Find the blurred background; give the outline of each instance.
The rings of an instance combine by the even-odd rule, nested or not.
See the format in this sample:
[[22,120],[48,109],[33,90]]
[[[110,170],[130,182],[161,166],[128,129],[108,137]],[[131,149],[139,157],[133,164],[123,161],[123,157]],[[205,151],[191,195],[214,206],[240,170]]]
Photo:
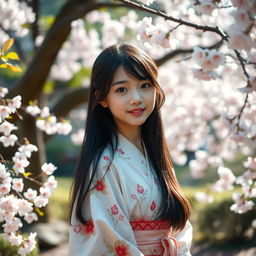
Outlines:
[[[83,137],[92,62],[103,48],[119,42],[128,42],[144,49],[155,59],[159,67],[160,82],[166,94],[166,101],[162,111],[165,123],[166,134],[174,164],[177,177],[191,203],[193,211],[191,221],[194,228],[193,255],[231,256],[256,256],[256,217],[254,209],[241,214],[229,210],[233,203],[232,194],[241,190],[238,185],[227,191],[220,191],[212,188],[219,178],[217,170],[220,165],[229,168],[237,177],[245,172],[244,163],[248,156],[246,148],[241,149],[237,144],[227,139],[230,127],[223,125],[223,113],[236,110],[241,107],[241,95],[234,91],[234,86],[239,87],[244,81],[241,74],[236,71],[240,68],[229,65],[222,68],[221,72],[226,73],[228,77],[220,77],[216,80],[208,81],[196,80],[191,70],[194,66],[191,56],[195,45],[216,45],[217,36],[208,33],[200,34],[184,28],[174,31],[173,37],[176,50],[171,47],[165,48],[145,43],[138,37],[139,32],[138,23],[145,17],[151,16],[154,22],[164,23],[164,19],[157,16],[129,6],[117,1],[107,1],[29,0],[25,1],[11,0],[0,0],[0,42],[1,46],[10,37],[15,38],[14,49],[20,56],[19,64],[23,71],[17,74],[7,69],[0,69],[0,84],[10,90],[9,98],[21,94],[23,104],[42,108],[47,105],[50,111],[57,119],[72,124],[72,132],[65,135],[37,129],[36,117],[26,114],[25,108],[21,111],[25,116],[22,122],[18,123],[20,136],[28,138],[31,143],[38,145],[39,149],[32,158],[30,168],[37,176],[43,162],[53,163],[57,168],[54,174],[59,185],[51,197],[48,206],[43,210],[46,214],[37,223],[25,226],[25,231],[38,231],[39,246],[33,255],[54,255],[63,256],[67,255],[67,212],[70,188]],[[215,24],[217,17],[208,19],[191,10],[188,1],[162,1],[155,1],[150,7],[162,10],[172,10],[172,15],[194,18],[195,23],[202,17],[204,24]],[[0,241],[0,255],[16,255],[6,242]],[[1,148],[3,155],[10,156],[12,151]],[[224,14],[221,18],[227,22]]]

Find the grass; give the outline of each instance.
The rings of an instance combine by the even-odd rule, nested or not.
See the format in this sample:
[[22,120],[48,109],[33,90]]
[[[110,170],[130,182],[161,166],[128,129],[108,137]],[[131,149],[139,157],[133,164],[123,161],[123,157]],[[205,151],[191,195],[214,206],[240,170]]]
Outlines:
[[72,180],[71,178],[63,178],[57,177],[56,179],[58,182],[58,186],[50,198],[49,205],[50,216],[55,219],[67,220],[68,208],[68,204],[70,191]]

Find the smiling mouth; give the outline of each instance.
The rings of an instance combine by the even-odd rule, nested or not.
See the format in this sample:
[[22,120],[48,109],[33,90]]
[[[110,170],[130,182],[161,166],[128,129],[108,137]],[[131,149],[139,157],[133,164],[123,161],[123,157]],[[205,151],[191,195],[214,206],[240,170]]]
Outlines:
[[140,113],[144,111],[146,109],[142,108],[138,108],[140,109],[134,109],[127,112],[129,113]]

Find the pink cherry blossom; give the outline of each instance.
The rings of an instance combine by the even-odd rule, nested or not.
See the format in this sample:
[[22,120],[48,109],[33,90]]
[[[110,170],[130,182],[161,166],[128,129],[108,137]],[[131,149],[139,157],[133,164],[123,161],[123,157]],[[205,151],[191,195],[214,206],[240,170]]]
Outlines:
[[207,194],[203,192],[198,191],[196,192],[195,193],[195,197],[197,201],[202,202],[212,203],[214,199],[213,198],[212,196]]
[[221,180],[222,179],[226,182],[232,184],[233,184],[236,178],[232,171],[228,168],[224,167],[219,167],[218,169],[218,173]]
[[9,193],[11,189],[11,184],[10,183],[6,183],[4,184],[0,184],[0,194],[5,195]]
[[246,9],[248,4],[248,0],[231,0],[232,4],[236,7],[240,9]]
[[194,61],[196,61],[201,67],[201,65],[203,62],[205,58],[206,53],[205,50],[201,49],[203,48],[198,47],[194,47],[193,50],[192,56],[191,56]]
[[203,80],[208,81],[213,80],[217,78],[217,76],[216,72],[204,72],[203,70],[199,69],[192,69],[192,70],[194,77],[195,78],[199,80]]
[[25,213],[24,219],[27,223],[31,224],[33,222],[38,220],[38,217],[36,213],[32,212],[30,213]]
[[41,111],[40,117],[44,119],[50,116],[50,112],[49,107],[46,106],[44,107],[43,108]]
[[40,189],[40,195],[43,199],[44,198],[48,199],[49,198],[51,194],[51,190],[47,187],[40,187],[39,191]]
[[54,174],[52,173],[58,168],[51,163],[44,163],[41,167],[42,171],[44,172],[48,175]]
[[25,154],[18,152],[16,152],[14,157],[12,158],[14,162],[13,169],[17,172],[22,173],[24,172],[26,167],[30,164],[25,155]]
[[3,223],[4,231],[4,232],[8,233],[12,233],[17,231],[21,226],[22,228],[22,223],[20,219],[15,217],[13,217],[10,221],[4,224]]
[[228,32],[229,32],[230,37],[228,45],[233,49],[241,50],[245,49],[243,50],[249,51],[253,46],[253,42],[251,38],[247,35],[240,31],[232,27]]
[[0,142],[2,143],[4,147],[14,146],[16,141],[18,140],[18,137],[16,135],[12,134],[5,136],[1,136],[0,138]]
[[8,89],[4,87],[0,87],[0,98],[4,98],[7,93],[8,93]]
[[11,110],[8,106],[0,105],[0,120],[3,119],[7,118],[11,113]]
[[15,113],[17,111],[15,110],[21,107],[21,96],[19,95],[15,97],[8,103],[9,110],[10,108],[11,113]]
[[249,16],[247,11],[242,9],[238,9],[234,11],[233,10],[232,14],[234,18],[236,25],[241,31],[245,31],[252,23],[252,21],[250,17]]
[[61,122],[58,122],[56,126],[57,132],[58,134],[67,135],[71,132],[72,128],[72,127],[69,122],[65,121]]
[[49,135],[55,134],[57,131],[57,118],[54,116],[50,116],[45,119],[37,119],[36,124],[37,128],[38,128],[43,131],[47,133]]
[[19,246],[23,241],[22,236],[20,235],[15,235],[15,233],[12,233],[8,234],[4,234],[3,238],[5,239],[3,240],[9,241],[12,245],[17,246]]
[[152,30],[153,26],[152,23],[152,18],[144,17],[138,24],[138,31],[140,40],[144,41],[148,41],[151,38],[152,34]]
[[29,202],[25,199],[18,199],[18,212],[20,216],[24,216],[27,213],[29,213],[33,211],[33,204]]
[[18,252],[21,256],[25,256],[32,251],[35,247],[36,243],[35,238],[37,234],[37,233],[33,232],[35,233],[30,233],[30,234],[26,239],[24,242],[23,246],[21,247],[19,247]]
[[248,157],[246,162],[244,162],[244,166],[253,170],[256,171],[256,157],[252,158],[254,157]]
[[33,116],[37,116],[38,115],[42,112],[41,111],[39,107],[35,105],[30,105],[32,106],[27,106],[26,108],[26,112],[29,114]]
[[37,191],[30,188],[29,187],[25,193],[24,191],[24,194],[25,198],[29,200],[33,200],[37,195]]
[[12,184],[12,189],[18,192],[22,192],[24,187],[23,179],[21,178],[15,178],[12,180],[13,186]]
[[57,182],[54,176],[52,175],[53,176],[49,176],[47,181],[44,183],[44,187],[49,188],[52,193],[53,191],[57,186]]
[[72,142],[76,145],[81,145],[83,143],[84,135],[85,132],[84,129],[79,129],[77,132],[72,134],[71,137]]
[[7,121],[4,121],[0,126],[0,132],[4,133],[5,136],[11,135],[10,134],[13,130],[17,130],[17,127],[13,124]]
[[38,147],[32,144],[26,144],[21,146],[18,148],[18,150],[19,152],[24,153],[27,157],[31,157],[31,153],[33,152],[37,152],[38,151]]
[[41,196],[37,196],[34,200],[34,202],[35,206],[41,208],[41,207],[45,207],[48,203],[48,198],[45,198]]
[[207,15],[211,15],[213,11],[217,6],[211,1],[209,0],[210,1],[203,0],[205,1],[200,0],[199,2],[200,2],[199,4],[195,6],[198,11],[202,13]]

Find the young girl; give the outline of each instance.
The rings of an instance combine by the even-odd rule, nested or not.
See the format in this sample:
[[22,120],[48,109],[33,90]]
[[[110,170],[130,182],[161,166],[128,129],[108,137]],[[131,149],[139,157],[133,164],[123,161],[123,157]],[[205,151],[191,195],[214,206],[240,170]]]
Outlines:
[[71,223],[69,249],[69,256],[106,256],[111,255],[124,256],[163,255],[167,256],[190,255],[189,250],[192,238],[192,228],[188,220],[190,213],[190,207],[187,199],[183,196],[174,172],[170,156],[164,136],[160,110],[164,100],[164,94],[158,83],[157,67],[153,60],[144,52],[130,45],[125,44],[110,47],[104,50],[98,57],[93,65],[85,137],[78,167],[73,183],[71,205]]

